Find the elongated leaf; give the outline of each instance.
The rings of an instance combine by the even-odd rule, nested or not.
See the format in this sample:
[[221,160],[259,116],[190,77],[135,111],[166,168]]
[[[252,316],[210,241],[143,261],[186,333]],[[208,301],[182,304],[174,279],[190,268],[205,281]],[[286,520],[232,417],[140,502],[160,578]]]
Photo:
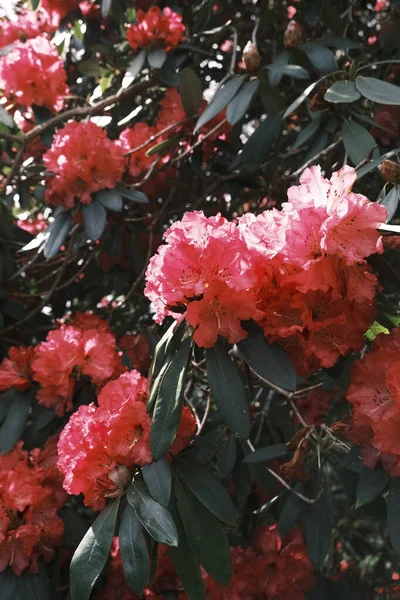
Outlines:
[[385,206],[387,210],[387,214],[386,223],[390,222],[396,213],[400,198],[400,186],[396,185],[380,200],[380,203]]
[[323,77],[309,85],[302,93],[299,97],[290,104],[283,115],[282,119],[286,118],[296,110],[304,101],[313,90],[325,79],[330,75],[324,75]]
[[219,89],[201,115],[194,130],[194,134],[204,125],[207,123],[222,111],[228,104],[236,94],[245,81],[245,76],[238,76],[233,78]]
[[281,128],[282,118],[281,114],[269,116],[261,123],[250,137],[245,144],[240,154],[238,154],[229,166],[230,170],[234,170],[243,166],[247,169],[252,169],[257,170],[272,149],[273,145],[279,134]]
[[316,116],[308,125],[301,130],[297,136],[295,142],[294,140],[293,146],[296,148],[300,147],[310,140],[318,130],[320,127],[322,122],[323,114],[322,112],[316,114]]
[[[279,531],[281,536],[284,537],[290,533],[298,524],[305,509],[305,503],[293,493],[289,493],[280,515],[279,520]],[[300,482],[296,484],[295,489],[297,492],[305,494],[305,488],[304,484]]]
[[309,60],[317,72],[325,74],[330,73],[336,70],[337,66],[335,57],[332,51],[326,47],[320,44],[312,42],[314,43],[309,43],[299,46],[299,49],[306,53]]
[[0,572],[0,587],[2,596],[2,600],[16,600],[19,578],[7,569],[7,570]]
[[347,38],[339,36],[332,36],[327,38],[318,40],[319,43],[327,46],[342,49],[357,49],[362,48],[362,44],[360,42],[356,42]]
[[343,81],[336,81],[326,92],[324,96],[325,100],[332,103],[351,103],[359,99],[361,95],[356,86],[354,82],[347,80]]
[[125,89],[135,80],[142,70],[147,58],[147,51],[143,48],[135,57],[128,67],[122,81],[122,89]]
[[369,131],[353,120],[344,119],[342,123],[341,131],[345,148],[345,149],[354,165],[358,164],[367,157],[376,145],[376,143]]
[[190,600],[205,600],[205,590],[200,565],[193,552],[186,535],[181,518],[178,512],[174,501],[171,505],[171,512],[177,527],[179,539],[178,546],[169,548],[169,553],[178,575],[183,584],[184,589]]
[[143,204],[147,204],[150,202],[149,201],[146,195],[142,192],[137,190],[133,190],[126,188],[122,186],[117,186],[116,190],[120,193],[123,198],[139,203]]
[[162,48],[158,47],[153,47],[148,50],[147,58],[150,66],[154,69],[161,69],[167,57],[166,53]]
[[32,394],[31,390],[23,391],[14,390],[13,399],[3,423],[0,429],[0,453],[6,455],[14,446],[17,441],[21,439],[25,427],[29,412],[32,400]]
[[32,9],[35,11],[39,9],[41,5],[41,0],[31,0]]
[[174,136],[160,142],[149,148],[146,152],[146,156],[152,156],[158,154],[165,153],[176,146],[179,142],[181,138],[180,136]]
[[366,98],[374,102],[387,105],[400,105],[400,87],[391,83],[370,77],[358,76],[355,81],[358,91]]
[[379,166],[385,159],[388,159],[400,153],[400,148],[395,149],[388,152],[376,159],[370,161],[364,166],[357,170],[357,176],[359,180],[368,173]]
[[240,121],[247,111],[251,103],[253,97],[259,88],[260,82],[257,78],[256,80],[249,81],[244,84],[228,105],[227,110],[227,119],[230,124],[233,125]]
[[357,488],[357,496],[356,509],[375,500],[383,492],[387,485],[389,478],[385,471],[381,468],[371,469],[363,465],[360,475]]
[[95,583],[104,567],[108,558],[115,530],[116,521],[119,507],[119,498],[108,505],[96,519],[89,529],[75,552],[70,565],[70,592],[71,600],[88,600]]
[[127,497],[129,504],[133,507],[138,518],[150,535],[157,541],[172,546],[178,545],[178,536],[176,527],[169,511],[151,497],[144,483],[140,481],[136,481],[128,488]]
[[206,350],[206,362],[208,379],[212,396],[216,403],[223,417],[226,424],[230,427],[231,431],[247,438],[250,430],[250,420],[247,395],[240,375],[236,367],[232,361],[225,346],[218,342],[214,347]]
[[182,343],[181,347],[171,361],[160,383],[154,408],[151,432],[151,445],[154,459],[158,460],[164,456],[174,440],[181,416],[184,389],[188,364],[192,346],[192,338],[186,338]]
[[285,444],[274,444],[276,445],[267,446],[263,448],[259,448],[254,452],[248,453],[244,459],[244,463],[256,463],[265,462],[277,458],[284,456],[288,453],[287,448]]
[[165,457],[160,460],[144,466],[142,470],[143,477],[149,491],[154,500],[155,500],[165,507],[167,507],[170,501],[172,481],[172,474],[169,461]]
[[12,600],[51,600],[50,587],[48,578],[44,572],[40,572],[37,574],[32,574],[26,571],[18,578],[18,593]]
[[187,67],[181,71],[180,76],[179,91],[186,114],[189,116],[195,115],[201,107],[203,102],[203,95],[201,81],[197,74],[191,68]]
[[177,500],[179,513],[181,517],[187,538],[194,554],[209,575],[222,585],[228,585],[232,574],[232,566],[230,556],[229,546],[224,532],[220,523],[217,518],[208,511],[181,481],[175,480],[175,492]]
[[107,212],[103,205],[99,202],[94,201],[90,204],[84,205],[82,207],[83,218],[85,230],[90,240],[95,241],[99,239],[104,231],[107,218]]
[[237,457],[237,448],[235,436],[231,435],[224,443],[221,448],[218,458],[217,467],[218,472],[218,476],[223,479],[227,477],[232,471],[235,465]]
[[316,503],[307,506],[306,515],[306,541],[307,551],[310,559],[317,568],[321,566],[331,546],[333,522],[333,513],[331,493],[327,479],[319,477],[319,473],[317,473],[311,487],[311,497],[316,497],[322,484],[323,486],[323,493],[320,501]]
[[106,209],[113,211],[118,212],[122,211],[123,205],[123,199],[121,194],[115,189],[110,190],[104,190],[97,192],[95,196],[96,202],[100,202]]
[[109,15],[113,2],[113,0],[101,0],[101,11],[103,18],[105,18]]
[[150,569],[150,559],[148,545],[142,529],[142,525],[137,517],[135,512],[131,505],[127,504],[123,513],[119,530],[119,542],[125,578],[133,592],[141,597],[148,582]]
[[399,509],[400,503],[400,478],[390,478],[389,488],[389,492],[387,500],[387,521],[389,537],[392,545],[397,555],[400,556],[400,513]]
[[282,78],[284,73],[283,74],[282,68],[289,64],[290,58],[290,52],[284,51],[278,55],[274,61],[271,66],[276,67],[273,69],[268,69],[268,79],[270,87],[273,87],[279,84]]
[[52,258],[56,256],[61,247],[64,243],[68,235],[72,222],[72,215],[68,210],[59,214],[49,228],[50,233],[48,238],[44,247],[44,254],[46,258]]
[[210,468],[203,465],[195,460],[183,456],[177,458],[175,462],[175,467],[181,479],[183,479],[190,490],[205,507],[213,514],[224,523],[231,524],[235,523],[236,519],[236,509],[231,497],[225,487],[215,475]]
[[298,65],[286,64],[279,65],[275,63],[271,63],[273,64],[265,65],[263,68],[271,72],[277,71],[283,75],[289,76],[299,80],[309,79],[309,73],[302,67]]
[[288,390],[296,390],[297,376],[293,365],[290,359],[282,347],[277,344],[268,345],[260,328],[252,322],[246,325],[249,336],[237,344],[238,350],[243,358],[252,370],[265,380],[270,382],[281,388]]
[[0,123],[5,125],[8,128],[13,128],[14,126],[14,122],[12,116],[2,107],[0,107]]

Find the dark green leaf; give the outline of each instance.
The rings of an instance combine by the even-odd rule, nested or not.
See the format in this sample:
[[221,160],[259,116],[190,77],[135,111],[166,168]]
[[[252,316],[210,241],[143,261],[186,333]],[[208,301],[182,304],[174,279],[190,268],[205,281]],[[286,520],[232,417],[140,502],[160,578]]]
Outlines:
[[400,198],[400,186],[397,185],[392,188],[380,201],[380,204],[384,205],[387,210],[387,214],[386,223],[390,222],[396,213]]
[[176,480],[174,485],[178,508],[189,543],[196,557],[210,576],[222,585],[228,585],[232,574],[232,568],[229,547],[225,534],[220,523],[217,518],[208,511],[181,481]]
[[400,152],[400,148],[395,149],[388,152],[376,159],[370,161],[365,165],[358,170],[357,171],[357,176],[359,180],[368,173],[377,167],[386,159],[388,159],[394,156]]
[[72,215],[68,210],[59,214],[49,228],[49,236],[44,247],[44,254],[46,258],[52,258],[56,256],[61,247],[64,243],[68,235],[72,222]]
[[99,64],[98,60],[86,60],[78,63],[77,67],[80,74],[90,77],[100,77],[102,73],[102,69],[100,64]]
[[237,155],[230,165],[230,170],[234,170],[244,166],[249,169],[257,170],[272,149],[274,143],[279,134],[281,127],[282,117],[280,113],[276,115],[269,116],[261,123],[250,137],[245,144],[240,154]]
[[122,88],[125,89],[135,80],[142,70],[146,60],[147,56],[147,51],[143,48],[135,57],[128,67],[122,81]]
[[240,374],[231,359],[225,346],[220,341],[212,348],[206,348],[206,359],[207,373],[210,389],[213,397],[225,421],[232,431],[247,439],[250,429],[250,420],[247,395]]
[[302,67],[298,65],[284,64],[281,65],[274,63],[262,67],[265,69],[272,72],[276,71],[283,75],[286,75],[299,80],[309,79],[309,75],[307,71]]
[[187,67],[180,72],[180,76],[179,91],[184,109],[188,116],[193,116],[198,112],[202,105],[203,101],[203,97],[201,81],[196,73],[191,68]]
[[246,82],[239,91],[229,103],[227,109],[227,119],[230,124],[233,125],[240,121],[247,111],[251,103],[253,97],[259,88],[260,82],[258,79]]
[[0,453],[6,455],[13,448],[15,444],[22,436],[25,427],[32,401],[32,390],[22,391],[14,390],[14,396],[3,423],[0,429]]
[[150,559],[148,545],[142,529],[142,525],[137,517],[135,512],[131,505],[127,504],[123,513],[119,530],[119,543],[125,578],[132,591],[139,596],[142,597],[149,578],[150,564]]
[[99,239],[103,233],[105,228],[107,217],[107,212],[103,205],[99,202],[92,201],[92,203],[84,205],[82,207],[83,218],[85,231],[90,240],[95,241]]
[[390,479],[389,488],[389,492],[387,500],[387,521],[389,537],[392,545],[397,555],[400,556],[400,512],[399,508],[400,504],[400,478],[396,477]]
[[355,81],[358,91],[366,98],[374,102],[387,105],[400,105],[400,87],[391,83],[370,77],[358,76]]
[[303,44],[298,48],[305,52],[309,60],[317,72],[325,74],[330,73],[336,70],[337,66],[335,57],[332,51],[326,47],[320,44],[312,42],[314,43]]
[[283,115],[282,119],[286,118],[296,110],[304,101],[313,90],[325,79],[330,75],[325,75],[315,82],[314,82],[307,87],[297,99],[292,102]]
[[165,51],[161,48],[156,46],[149,49],[147,55],[148,62],[150,66],[154,69],[161,69],[167,57]]
[[100,191],[95,194],[96,202],[100,202],[106,209],[117,212],[121,212],[123,207],[123,200],[122,196],[116,188],[109,190],[104,190]]
[[41,4],[41,0],[31,0],[32,9],[36,11],[37,10],[40,8]]
[[231,435],[224,443],[221,448],[218,458],[217,467],[219,477],[223,479],[227,477],[232,471],[235,465],[237,457],[237,448],[235,436]]
[[15,575],[8,569],[7,570],[0,572],[0,582],[1,596],[2,600],[16,600],[17,596],[17,591],[19,579],[20,578]]
[[168,506],[171,494],[172,476],[170,464],[168,460],[165,457],[158,461],[155,461],[148,465],[142,466],[142,472],[144,480],[150,493],[154,500],[166,507]]
[[236,76],[229,81],[218,90],[210,102],[201,115],[194,130],[194,134],[204,125],[207,123],[222,111],[228,104],[236,94],[245,81],[247,79],[243,76]]
[[237,344],[238,349],[242,357],[253,371],[262,378],[285,390],[296,390],[297,376],[292,362],[282,347],[277,344],[268,345],[264,337],[261,329],[254,323],[250,323],[246,326],[249,336]]
[[317,568],[321,566],[331,546],[333,521],[333,511],[331,493],[327,478],[320,477],[318,472],[313,479],[310,497],[315,498],[323,485],[323,490],[322,497],[317,503],[308,505],[306,511],[306,523],[305,523],[307,551],[310,559]]
[[383,492],[387,485],[389,478],[385,471],[380,467],[373,469],[371,469],[363,465],[359,477],[357,489],[357,497],[356,508],[358,508],[373,501]]
[[103,18],[105,18],[109,15],[113,2],[113,0],[101,0],[101,11]]
[[136,481],[128,488],[127,497],[129,504],[133,507],[138,518],[150,535],[157,541],[172,546],[178,545],[178,536],[176,527],[169,511],[151,497],[144,483],[140,481]]
[[151,445],[154,459],[157,460],[163,457],[171,445],[175,437],[180,420],[182,409],[182,405],[187,369],[192,346],[192,339],[189,337],[183,341],[181,346],[178,351],[169,364],[161,380],[154,408],[151,432]]
[[358,49],[362,48],[362,43],[353,41],[348,38],[337,36],[333,36],[327,38],[318,40],[319,43],[327,46],[346,50],[347,49]]
[[236,519],[236,509],[231,497],[225,487],[215,475],[209,467],[205,466],[198,462],[183,455],[175,460],[175,466],[180,478],[184,480],[187,486],[202,504],[213,514],[224,523],[231,524],[235,523]]
[[351,103],[359,99],[361,95],[356,86],[354,82],[347,80],[342,81],[336,81],[326,92],[324,96],[325,100],[332,103]]
[[342,123],[341,132],[345,149],[351,160],[354,165],[357,165],[365,159],[376,145],[376,142],[369,131],[353,120],[344,119]]
[[4,124],[7,128],[13,128],[15,124],[14,123],[12,116],[2,107],[0,107],[0,123]]
[[296,148],[300,147],[310,140],[318,130],[320,127],[322,122],[323,112],[318,112],[320,113],[316,113],[316,117],[305,127],[301,130],[297,136],[295,142],[294,140],[293,146]]
[[119,498],[108,505],[96,519],[77,548],[72,559],[70,567],[70,592],[71,600],[88,600],[95,583],[104,567],[108,558],[114,534],[119,506]]
[[179,142],[181,138],[180,136],[174,136],[160,142],[149,148],[146,152],[146,156],[152,156],[160,153],[164,151],[167,151],[175,147]]
[[286,51],[282,51],[276,58],[272,64],[273,69],[269,69],[268,73],[268,77],[269,85],[273,87],[279,84],[283,76],[282,68],[289,64],[290,58],[290,53]]
[[310,25],[313,26],[317,25],[322,15],[322,0],[303,0],[304,7],[303,8],[304,13],[306,22]]
[[[290,533],[298,524],[305,509],[305,504],[299,497],[292,493],[289,493],[281,511],[279,519],[279,531],[281,536],[284,537]],[[298,482],[294,488],[297,492],[305,494],[305,484]]]
[[[0,394],[0,424],[3,422],[7,415],[7,413],[14,400],[15,390],[13,387],[4,392]],[[53,412],[54,415],[54,411]]]
[[117,190],[121,195],[124,198],[128,200],[143,204],[148,204],[149,202],[148,198],[147,197],[143,192],[126,188],[122,186],[117,186]]
[[265,462],[277,458],[284,456],[288,453],[287,448],[285,444],[274,444],[276,445],[267,446],[256,450],[246,455],[244,459],[244,463],[256,463]]
[[[16,600],[51,600],[48,578],[44,572],[40,572],[37,574],[31,574],[26,571],[18,578],[18,596],[15,596]],[[4,590],[1,587],[2,595]]]

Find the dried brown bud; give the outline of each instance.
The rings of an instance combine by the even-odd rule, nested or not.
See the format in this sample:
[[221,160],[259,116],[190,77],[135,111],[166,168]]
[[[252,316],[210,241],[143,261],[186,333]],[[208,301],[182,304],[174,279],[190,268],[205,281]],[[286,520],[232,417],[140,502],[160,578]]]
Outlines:
[[400,165],[393,161],[385,159],[382,164],[381,170],[381,174],[383,179],[391,183],[396,184],[400,183]]
[[243,52],[242,60],[245,65],[247,71],[251,72],[255,71],[260,68],[261,62],[261,58],[256,45],[249,41],[246,45]]
[[288,25],[285,31],[284,36],[284,47],[287,49],[294,49],[302,43],[303,34],[303,30],[301,25],[295,21],[291,21]]

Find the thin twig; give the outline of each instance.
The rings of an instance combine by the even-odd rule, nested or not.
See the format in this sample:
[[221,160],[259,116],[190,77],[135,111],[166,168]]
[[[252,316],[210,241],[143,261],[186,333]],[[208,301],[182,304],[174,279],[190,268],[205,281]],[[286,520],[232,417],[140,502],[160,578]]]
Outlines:
[[331,144],[316,154],[307,161],[298,169],[289,176],[292,178],[294,178],[301,174],[304,169],[306,168],[313,162],[322,156],[328,153],[342,142],[342,137],[339,137],[336,141]]
[[25,149],[25,145],[26,144],[22,143],[16,155],[11,168],[6,178],[1,187],[1,191],[5,191],[7,187],[12,181],[18,170],[21,162],[23,158],[23,156]]
[[177,122],[161,130],[155,134],[150,137],[147,141],[132,149],[125,153],[123,157],[127,157],[134,153],[135,153],[151,144],[151,143],[159,138],[159,137],[172,130],[176,127],[186,123],[194,119],[197,115],[193,116]]
[[208,394],[206,406],[204,414],[196,435],[200,435],[201,431],[202,431],[207,420],[210,409],[211,403],[211,396],[212,395]]
[[172,164],[179,162],[181,160],[191,153],[195,148],[203,144],[203,142],[221,128],[227,121],[227,119],[222,119],[224,120],[219,123],[202,137],[202,138],[195,143],[181,155],[171,161]]
[[257,35],[260,24],[260,20],[259,17],[256,21],[255,25],[253,30],[251,40],[252,38],[252,44],[253,42],[254,46],[257,46]]

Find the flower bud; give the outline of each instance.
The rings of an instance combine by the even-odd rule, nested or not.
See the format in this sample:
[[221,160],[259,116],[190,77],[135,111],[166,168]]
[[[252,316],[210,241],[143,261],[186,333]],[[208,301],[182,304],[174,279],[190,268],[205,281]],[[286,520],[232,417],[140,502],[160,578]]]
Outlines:
[[381,170],[381,174],[383,179],[391,183],[396,184],[400,183],[400,164],[390,160],[385,159],[382,164]]
[[243,52],[242,60],[246,67],[247,71],[251,72],[255,71],[260,68],[261,62],[261,58],[256,45],[249,41],[246,45]]
[[302,43],[303,33],[302,26],[295,21],[291,21],[288,25],[285,31],[284,36],[284,47],[287,49],[294,49]]

